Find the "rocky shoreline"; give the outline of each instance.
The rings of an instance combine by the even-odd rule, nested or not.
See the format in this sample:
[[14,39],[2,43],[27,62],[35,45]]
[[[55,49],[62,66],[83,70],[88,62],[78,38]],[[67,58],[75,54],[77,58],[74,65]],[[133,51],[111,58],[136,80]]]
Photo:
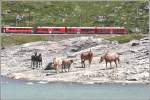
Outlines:
[[[1,53],[1,75],[11,78],[16,79],[21,79],[32,80],[52,82],[71,82],[87,84],[92,84],[113,83],[129,84],[132,83],[148,83],[149,75],[149,51],[148,49],[149,41],[148,37],[138,40],[133,40],[130,42],[122,44],[120,44],[116,41],[111,42],[103,39],[101,38],[98,39],[93,37],[82,37],[78,38],[71,38],[57,42],[49,41],[43,41],[28,43],[22,45],[18,45],[8,48],[2,50]],[[54,70],[44,70],[48,64],[50,62],[51,62],[54,57],[59,57],[73,59],[75,63],[73,65],[70,72],[61,73],[57,74]],[[120,65],[117,69],[113,68],[109,68],[107,69],[105,68],[105,64],[104,62],[100,64],[99,63],[99,57],[108,51],[112,51],[117,52],[120,54],[121,63]],[[92,62],[91,67],[81,68],[80,57],[81,52],[88,51],[90,48],[94,54],[94,58]],[[43,66],[39,69],[32,69],[30,65],[31,65],[31,56],[34,52],[35,51],[42,53],[43,61]],[[115,67],[114,63],[112,67]]]

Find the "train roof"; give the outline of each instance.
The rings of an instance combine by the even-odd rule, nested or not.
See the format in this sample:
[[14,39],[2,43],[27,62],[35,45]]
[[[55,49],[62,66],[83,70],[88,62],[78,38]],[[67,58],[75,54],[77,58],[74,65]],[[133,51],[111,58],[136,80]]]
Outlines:
[[66,28],[64,27],[36,27],[39,28]]
[[96,28],[94,27],[78,27],[81,28]]
[[108,29],[112,28],[119,29],[124,29],[124,27],[96,27],[99,28],[107,28],[105,29],[110,28]]
[[66,27],[69,28],[80,28],[80,29],[84,28],[88,29],[89,28],[93,28],[94,29],[96,27]]
[[3,27],[6,28],[34,28],[32,27]]

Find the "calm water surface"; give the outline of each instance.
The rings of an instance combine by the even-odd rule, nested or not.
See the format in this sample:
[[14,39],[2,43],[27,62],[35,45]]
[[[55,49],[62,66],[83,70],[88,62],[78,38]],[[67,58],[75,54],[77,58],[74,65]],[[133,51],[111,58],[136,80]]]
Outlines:
[[34,81],[32,85],[31,82],[28,81],[14,80],[2,77],[1,78],[1,100],[150,100],[150,89],[149,85],[106,85],[87,85],[68,83],[52,83],[42,84]]

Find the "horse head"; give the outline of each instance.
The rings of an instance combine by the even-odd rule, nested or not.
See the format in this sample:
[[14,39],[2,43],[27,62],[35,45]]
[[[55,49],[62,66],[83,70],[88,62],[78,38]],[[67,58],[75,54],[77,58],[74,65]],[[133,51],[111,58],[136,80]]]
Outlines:
[[42,56],[40,52],[39,57],[41,57]]
[[70,60],[71,63],[73,63],[73,60]]
[[34,52],[35,56],[37,56],[37,52]]

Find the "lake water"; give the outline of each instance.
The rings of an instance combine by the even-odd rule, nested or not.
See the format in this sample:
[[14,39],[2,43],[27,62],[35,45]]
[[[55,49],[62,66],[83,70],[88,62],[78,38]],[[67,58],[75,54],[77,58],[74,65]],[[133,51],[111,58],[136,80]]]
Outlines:
[[150,100],[150,86],[148,85],[120,85],[116,84],[112,85],[113,84],[107,85],[86,85],[71,83],[39,83],[35,81],[30,82],[28,81],[18,80],[14,80],[2,77],[1,78],[1,100]]

